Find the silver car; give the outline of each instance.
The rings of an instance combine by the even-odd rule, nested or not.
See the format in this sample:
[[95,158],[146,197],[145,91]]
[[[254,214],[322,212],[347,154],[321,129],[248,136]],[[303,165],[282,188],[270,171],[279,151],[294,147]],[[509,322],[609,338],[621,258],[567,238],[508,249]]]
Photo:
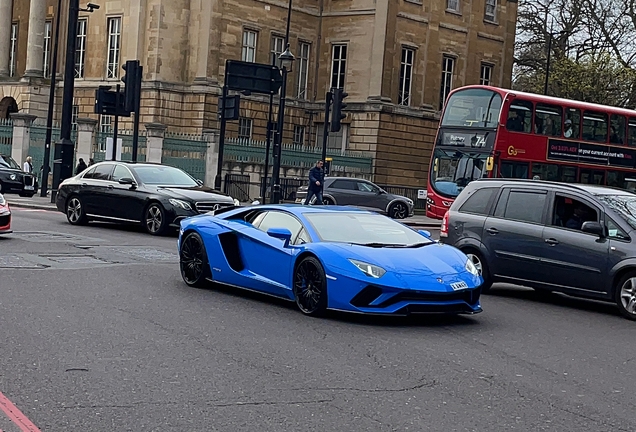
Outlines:
[[[367,180],[343,177],[326,177],[324,181],[323,198],[324,205],[344,205],[353,206],[386,214],[392,218],[397,219],[402,219],[413,216],[414,208],[414,204],[412,200],[406,197],[389,193],[373,183]],[[301,186],[296,193],[296,203],[304,203],[307,196],[308,186]],[[313,198],[310,204],[315,204],[315,198]]]

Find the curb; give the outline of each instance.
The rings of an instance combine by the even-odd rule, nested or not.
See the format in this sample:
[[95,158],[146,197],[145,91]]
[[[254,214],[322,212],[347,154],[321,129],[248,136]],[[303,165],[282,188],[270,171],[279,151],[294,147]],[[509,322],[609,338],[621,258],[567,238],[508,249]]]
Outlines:
[[12,202],[8,200],[7,201],[10,207],[25,208],[36,209],[54,211],[58,211],[56,206],[49,205],[49,206],[41,204],[24,203],[18,202]]

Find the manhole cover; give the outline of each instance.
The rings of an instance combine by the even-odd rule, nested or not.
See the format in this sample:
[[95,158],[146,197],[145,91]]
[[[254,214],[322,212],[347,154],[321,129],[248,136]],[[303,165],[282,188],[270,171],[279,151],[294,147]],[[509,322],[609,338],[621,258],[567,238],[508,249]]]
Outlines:
[[0,268],[9,269],[36,269],[47,268],[48,266],[32,262],[25,258],[21,256],[15,255],[6,255],[4,256],[0,256]]
[[73,255],[69,254],[61,255],[42,255],[41,253],[40,257],[44,258],[57,263],[64,264],[82,265],[86,264],[90,265],[111,264],[111,262],[89,255]]

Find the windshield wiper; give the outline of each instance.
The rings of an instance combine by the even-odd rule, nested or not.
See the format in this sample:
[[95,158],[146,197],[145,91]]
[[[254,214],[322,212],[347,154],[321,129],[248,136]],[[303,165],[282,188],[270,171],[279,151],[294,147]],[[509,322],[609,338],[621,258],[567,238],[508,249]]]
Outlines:
[[432,242],[424,242],[416,243],[403,247],[412,248],[417,248],[430,245],[436,243],[431,241]]
[[382,243],[380,242],[373,242],[369,243],[351,243],[355,245],[368,247],[379,248],[389,247],[394,248],[400,248],[407,247],[407,245],[401,244]]

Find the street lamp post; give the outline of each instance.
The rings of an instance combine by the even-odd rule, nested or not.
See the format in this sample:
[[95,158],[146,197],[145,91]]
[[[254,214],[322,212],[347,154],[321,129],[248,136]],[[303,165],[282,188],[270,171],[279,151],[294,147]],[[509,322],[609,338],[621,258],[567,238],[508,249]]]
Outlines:
[[279,104],[277,132],[274,142],[273,155],[272,191],[271,204],[278,204],[280,201],[281,188],[280,183],[280,168],[282,148],[282,142],[286,97],[287,77],[288,73],[292,71],[292,66],[295,59],[289,48],[289,43],[287,43],[286,49],[279,57],[282,68],[282,83]]
[[58,188],[61,181],[72,176],[73,170],[73,155],[75,150],[74,144],[71,140],[72,118],[75,72],[75,57],[78,21],[80,10],[92,13],[95,9],[99,9],[99,6],[88,2],[87,9],[80,9],[79,4],[79,0],[70,0],[69,7],[66,52],[64,76],[64,85],[60,139],[55,145],[53,177],[53,189],[51,195],[51,202],[54,203],[56,198]]
[[41,197],[46,197],[48,193],[48,178],[50,171],[50,165],[49,167],[52,135],[52,128],[54,108],[58,53],[59,47],[59,38],[61,18],[61,12],[62,0],[58,0],[58,3],[56,13],[56,21],[54,45],[52,61],[50,71],[51,75],[50,82],[50,89],[45,141],[45,145],[41,181]]

